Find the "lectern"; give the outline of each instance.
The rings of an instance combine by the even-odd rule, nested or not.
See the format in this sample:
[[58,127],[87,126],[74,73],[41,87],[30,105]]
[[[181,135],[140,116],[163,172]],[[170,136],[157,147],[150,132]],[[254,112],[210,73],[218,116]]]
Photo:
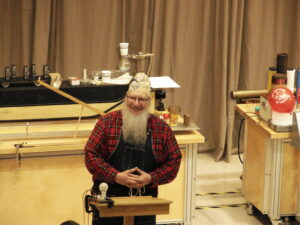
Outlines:
[[89,203],[90,205],[94,205],[99,212],[100,217],[115,217],[120,216],[124,217],[124,225],[134,225],[134,216],[156,215],[163,214],[168,214],[169,212],[170,205],[172,201],[159,198],[155,198],[150,196],[137,196],[133,197],[113,197],[112,199],[114,202],[114,206],[109,208],[106,203],[101,203],[95,200],[90,200]]

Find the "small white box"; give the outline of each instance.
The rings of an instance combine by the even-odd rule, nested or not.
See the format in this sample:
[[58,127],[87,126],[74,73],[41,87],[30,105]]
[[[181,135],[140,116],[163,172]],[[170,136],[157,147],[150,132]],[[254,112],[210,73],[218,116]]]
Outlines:
[[68,80],[71,86],[72,85],[73,86],[80,85],[80,79],[76,77],[69,77]]

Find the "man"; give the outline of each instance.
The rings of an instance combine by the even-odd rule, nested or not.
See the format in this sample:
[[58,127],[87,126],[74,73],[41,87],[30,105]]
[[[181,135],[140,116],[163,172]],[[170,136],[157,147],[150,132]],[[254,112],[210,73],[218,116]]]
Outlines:
[[[171,182],[176,176],[179,169],[181,158],[181,154],[177,143],[173,133],[169,126],[162,120],[149,113],[149,108],[151,100],[150,95],[150,82],[145,73],[138,73],[130,85],[125,98],[124,107],[120,110],[106,114],[99,119],[88,140],[85,149],[85,159],[86,167],[93,176],[94,186],[92,190],[98,192],[98,187],[101,182],[107,182],[109,187],[107,194],[112,196],[151,195],[157,198],[157,186],[163,184]],[[94,215],[93,221],[93,225],[114,225],[123,224],[123,217],[101,218]],[[156,225],[155,216],[137,216],[135,219],[135,225]]]

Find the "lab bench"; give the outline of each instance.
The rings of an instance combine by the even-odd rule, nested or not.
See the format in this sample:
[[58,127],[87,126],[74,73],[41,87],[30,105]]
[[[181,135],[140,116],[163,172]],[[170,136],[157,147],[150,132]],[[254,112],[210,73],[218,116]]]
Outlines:
[[[20,224],[29,225],[36,221],[45,225],[59,224],[64,221],[71,219],[81,223],[89,218],[84,213],[84,207],[82,199],[83,193],[92,186],[91,176],[86,169],[84,162],[83,150],[88,136],[95,124],[96,119],[82,121],[78,126],[77,121],[68,120],[64,121],[37,122],[28,124],[10,123],[0,125],[0,197],[5,204],[0,205],[0,217],[3,224],[10,225]],[[197,145],[205,140],[202,134],[195,130],[175,131],[175,136],[180,146],[183,157],[179,172],[173,183],[159,186],[159,197],[172,200],[169,215],[159,215],[157,219],[158,223],[177,223],[192,224],[195,198],[195,180]]]

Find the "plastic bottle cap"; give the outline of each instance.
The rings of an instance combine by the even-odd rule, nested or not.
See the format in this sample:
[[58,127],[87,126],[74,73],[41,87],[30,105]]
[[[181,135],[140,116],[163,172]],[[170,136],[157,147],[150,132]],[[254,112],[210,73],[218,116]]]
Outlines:
[[164,113],[163,116],[164,121],[165,120],[170,118],[170,114],[168,113]]
[[258,106],[255,107],[255,112],[259,112],[260,111],[260,107]]

